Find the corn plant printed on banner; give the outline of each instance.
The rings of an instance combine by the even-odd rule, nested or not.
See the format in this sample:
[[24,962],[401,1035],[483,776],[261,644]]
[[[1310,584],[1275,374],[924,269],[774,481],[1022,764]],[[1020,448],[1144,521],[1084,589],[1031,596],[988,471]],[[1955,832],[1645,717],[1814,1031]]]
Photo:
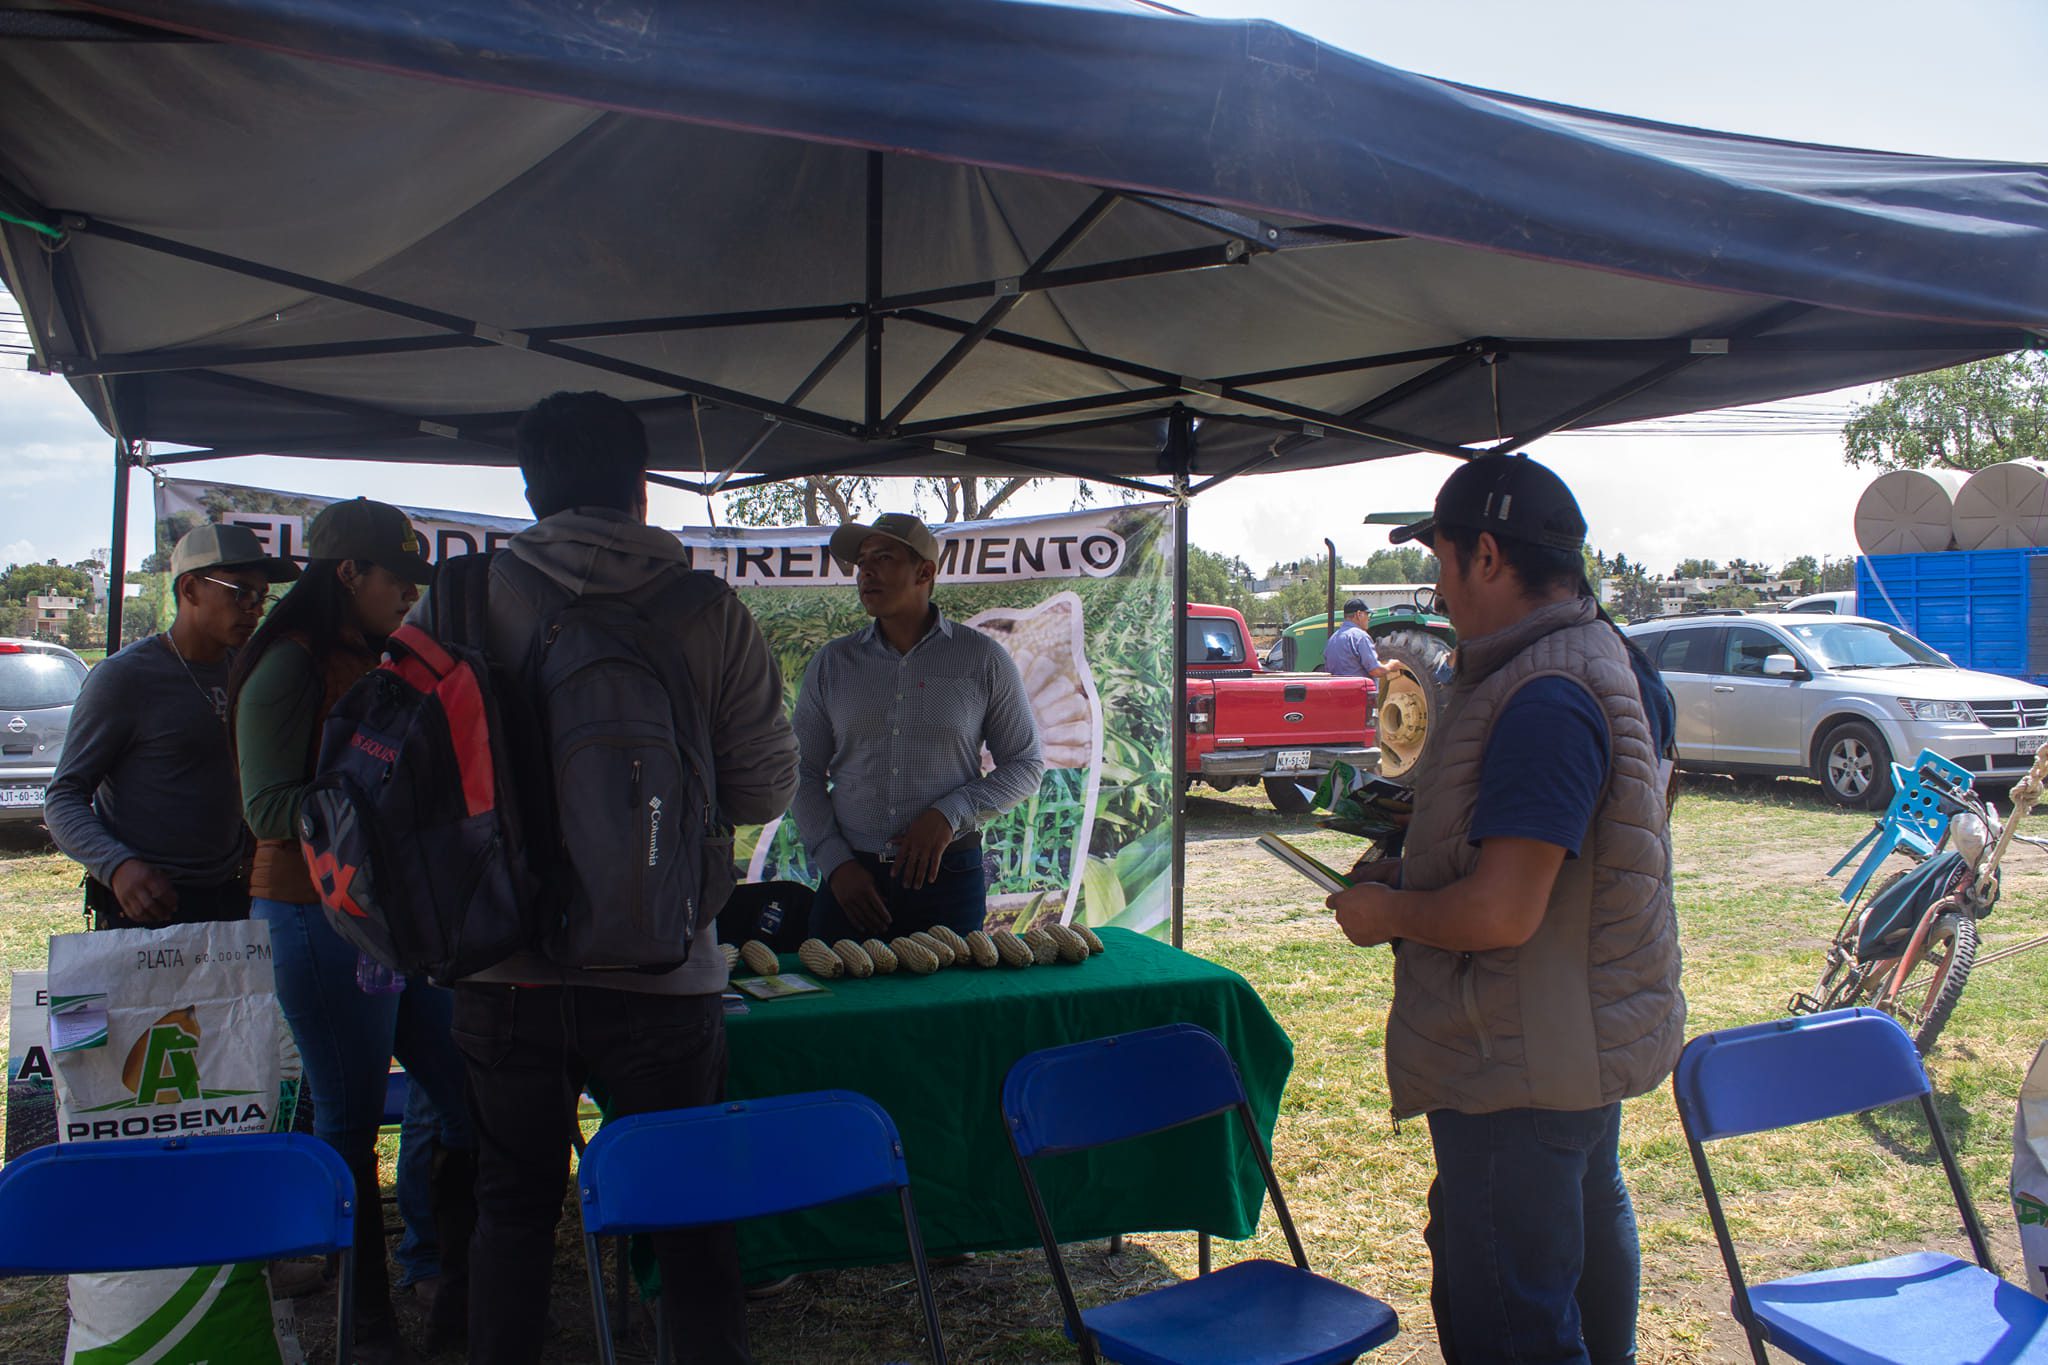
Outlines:
[[[1047,765],[1036,794],[982,828],[991,929],[1054,922],[1123,927],[1164,937],[1170,930],[1172,715],[1181,687],[1173,675],[1172,506],[1140,503],[1064,514],[933,526],[941,548],[935,602],[948,617],[1003,644],[1019,667],[1040,729]],[[691,528],[675,531],[691,564],[729,581],[756,619],[781,667],[791,708],[810,657],[827,642],[867,625],[849,572],[826,553],[832,527]],[[304,527],[333,499],[195,480],[161,479],[156,494],[159,549],[166,552],[180,534],[209,520],[249,527],[272,553],[303,559]],[[498,548],[529,523],[519,519],[405,507],[431,558]],[[737,832],[736,853],[750,880],[818,881],[791,818]]]
[[[276,999],[268,926],[254,920],[52,936],[48,977],[49,1057],[55,1073],[59,1140],[151,1139],[281,1131],[291,1127],[298,1085],[298,1057]],[[291,1331],[288,1306],[273,1311],[264,1266],[251,1264],[70,1277],[71,1326],[65,1361],[83,1365],[141,1365],[145,1362],[256,1362],[289,1365],[303,1358]],[[236,1200],[260,1198],[260,1192],[223,1190],[223,1216],[231,1216]]]

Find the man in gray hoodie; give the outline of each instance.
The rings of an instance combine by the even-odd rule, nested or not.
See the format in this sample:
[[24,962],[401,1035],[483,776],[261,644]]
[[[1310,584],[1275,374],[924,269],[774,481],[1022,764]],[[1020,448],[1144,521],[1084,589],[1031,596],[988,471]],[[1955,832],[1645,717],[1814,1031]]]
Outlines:
[[[710,921],[730,890],[729,878],[711,877],[704,888],[703,926],[682,965],[662,974],[571,970],[529,951],[457,983],[453,1029],[468,1064],[479,1146],[478,1213],[471,1268],[470,1359],[480,1365],[538,1361],[542,1355],[556,1225],[562,1209],[576,1096],[595,1081],[615,1117],[715,1103],[724,1095],[726,1052],[721,996],[728,978]],[[540,574],[508,572],[501,559],[491,573],[484,652],[517,676],[538,623],[557,605],[528,600],[518,584],[542,577],[572,596],[622,597],[678,644],[674,655],[688,675],[670,689],[704,708],[714,751],[712,781],[721,822],[759,824],[783,813],[796,786],[797,748],[783,705],[782,679],[758,626],[727,585],[689,567],[675,536],[645,524],[647,441],[638,415],[616,399],[593,393],[556,393],[523,414],[515,443],[537,524],[513,538],[504,552]],[[654,1235],[665,1314],[690,1360],[749,1361],[737,1250],[730,1227]],[[432,612],[431,593],[414,615]]]

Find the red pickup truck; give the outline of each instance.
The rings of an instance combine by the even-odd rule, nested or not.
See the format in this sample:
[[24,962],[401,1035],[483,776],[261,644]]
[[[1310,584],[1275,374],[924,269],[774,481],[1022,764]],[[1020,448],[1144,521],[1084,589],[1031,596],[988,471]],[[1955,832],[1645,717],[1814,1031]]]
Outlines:
[[1189,719],[1186,764],[1188,778],[1225,791],[1243,782],[1263,781],[1270,801],[1282,813],[1297,814],[1309,810],[1312,793],[1334,759],[1370,770],[1376,767],[1375,690],[1372,679],[1265,670],[1253,648],[1243,615],[1230,607],[1190,603],[1185,610],[1187,676],[1184,683]]

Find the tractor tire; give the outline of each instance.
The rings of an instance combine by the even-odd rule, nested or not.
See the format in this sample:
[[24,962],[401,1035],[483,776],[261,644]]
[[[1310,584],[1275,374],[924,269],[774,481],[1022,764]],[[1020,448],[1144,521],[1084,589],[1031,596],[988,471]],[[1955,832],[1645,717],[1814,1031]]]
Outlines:
[[1269,800],[1277,812],[1288,815],[1299,815],[1308,813],[1312,808],[1312,799],[1317,788],[1313,785],[1305,789],[1296,779],[1284,777],[1270,777],[1264,779],[1264,787]]
[[1451,648],[1440,638],[1419,629],[1394,630],[1374,639],[1378,657],[1391,671],[1381,684],[1381,697],[1377,721],[1381,754],[1379,774],[1398,779],[1411,773],[1419,759],[1431,725],[1440,717],[1449,689]]

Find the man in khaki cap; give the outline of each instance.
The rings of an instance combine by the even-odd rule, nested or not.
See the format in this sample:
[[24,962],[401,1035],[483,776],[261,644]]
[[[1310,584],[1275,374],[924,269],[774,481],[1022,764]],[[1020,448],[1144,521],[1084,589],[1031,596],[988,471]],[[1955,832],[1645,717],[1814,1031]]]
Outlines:
[[226,732],[227,686],[234,651],[250,639],[267,605],[270,585],[298,578],[296,565],[269,554],[250,528],[208,523],[186,534],[173,549],[170,566],[177,612],[169,630],[137,640],[91,670],[72,715],[63,753],[48,791],[45,819],[57,846],[88,869],[86,904],[98,928],[247,918],[248,895],[243,876],[245,841],[238,784]]
[[[856,588],[873,624],[821,648],[806,671],[793,719],[800,748],[798,787],[792,810],[821,882],[811,917],[812,933],[826,940],[899,935],[943,924],[963,934],[982,927],[986,900],[979,825],[1037,792],[1043,765],[1035,720],[1017,668],[1001,645],[946,618],[931,601],[940,550],[935,535],[914,516],[893,513],[838,528],[829,544],[833,557],[856,572]],[[996,762],[985,776],[980,767],[984,744]]]

